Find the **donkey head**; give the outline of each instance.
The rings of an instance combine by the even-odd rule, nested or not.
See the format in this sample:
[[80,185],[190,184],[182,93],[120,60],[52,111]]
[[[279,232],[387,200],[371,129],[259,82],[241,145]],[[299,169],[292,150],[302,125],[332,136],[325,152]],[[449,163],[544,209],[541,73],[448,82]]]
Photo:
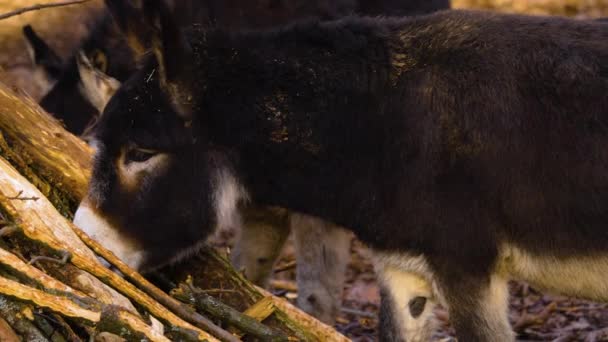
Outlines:
[[70,58],[64,63],[54,50],[35,32],[31,26],[27,25],[23,29],[34,70],[34,78],[45,94],[40,101],[40,105],[47,111],[62,121],[70,132],[77,134],[86,133],[86,128],[96,119],[120,84],[118,80],[106,74],[110,70],[123,72],[125,63],[118,58],[112,60],[112,68],[108,66],[108,56],[98,47],[104,47],[97,33],[80,49],[74,57]]
[[198,64],[190,46],[173,19],[165,3],[159,0],[144,1],[143,9],[138,9],[121,0],[106,0],[107,5],[133,48],[150,47],[153,53],[143,61],[142,68],[123,84],[109,102],[90,135],[97,150],[88,194],[79,207],[75,216],[75,223],[132,267],[146,271],[171,261],[194,249],[209,236],[217,225],[237,224],[236,203],[245,196],[234,175],[225,153],[209,145],[199,123],[197,89],[192,68]]

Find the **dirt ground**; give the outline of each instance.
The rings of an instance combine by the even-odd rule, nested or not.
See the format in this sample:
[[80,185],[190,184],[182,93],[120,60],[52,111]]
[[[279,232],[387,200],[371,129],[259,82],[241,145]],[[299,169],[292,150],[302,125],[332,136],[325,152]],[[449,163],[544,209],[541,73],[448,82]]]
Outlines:
[[[510,319],[521,341],[608,341],[608,305],[542,294],[525,284],[511,283]],[[0,80],[21,89],[36,99],[42,95],[34,82],[28,57],[21,33],[21,27],[29,23],[65,57],[88,31],[93,16],[97,14],[102,4],[101,0],[92,0],[84,6],[80,5],[58,9],[42,10],[0,21]],[[354,239],[351,250],[351,261],[348,267],[343,306],[336,328],[354,341],[375,341],[377,334],[377,314],[379,303],[379,295],[372,266],[365,247]],[[454,7],[463,8],[479,8],[518,13],[567,15],[582,18],[608,16],[608,0],[453,0]],[[297,297],[295,282],[296,267],[281,267],[294,264],[293,244],[288,243],[277,268],[286,270],[275,273],[272,291],[291,300]],[[53,2],[53,0],[1,0],[0,5],[0,14],[18,8],[40,3]],[[449,339],[452,333],[445,310],[439,308],[436,313],[442,329],[436,334],[437,339]]]

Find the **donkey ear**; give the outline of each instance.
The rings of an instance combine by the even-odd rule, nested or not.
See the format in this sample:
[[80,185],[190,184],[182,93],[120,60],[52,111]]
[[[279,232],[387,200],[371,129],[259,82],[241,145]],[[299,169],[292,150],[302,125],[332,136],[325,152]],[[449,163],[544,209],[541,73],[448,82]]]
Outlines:
[[150,46],[158,62],[157,74],[162,88],[168,96],[178,113],[188,120],[193,113],[192,76],[193,61],[191,48],[178,25],[175,21],[171,9],[164,0],[143,0],[143,11],[130,4],[128,0],[104,0],[107,6],[119,26],[126,36],[129,44],[136,53]]
[[25,36],[30,57],[36,68],[41,68],[45,74],[49,81],[55,81],[60,77],[63,70],[63,62],[56,52],[51,48],[48,45],[33,29],[30,25],[27,25],[22,28],[24,36]]
[[146,52],[149,45],[150,36],[151,32],[150,28],[142,16],[141,10],[136,7],[128,0],[105,0],[105,3],[116,24],[125,36],[130,49],[134,52],[135,56],[141,56]]
[[80,79],[80,83],[79,90],[100,113],[103,113],[104,108],[111,98],[121,85],[119,81],[111,77],[95,67],[93,65],[88,58],[82,49],[76,56]]
[[153,30],[150,38],[153,51],[158,62],[161,86],[171,99],[175,108],[182,116],[190,117],[193,111],[192,80],[193,75],[192,68],[194,63],[192,49],[189,43],[175,20],[170,8],[166,2],[162,0],[144,0],[143,6],[145,19]]

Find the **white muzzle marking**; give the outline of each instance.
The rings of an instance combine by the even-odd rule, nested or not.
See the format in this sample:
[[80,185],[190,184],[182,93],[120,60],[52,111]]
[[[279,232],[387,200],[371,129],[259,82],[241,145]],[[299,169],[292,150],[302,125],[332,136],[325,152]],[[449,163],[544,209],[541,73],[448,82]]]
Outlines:
[[91,207],[88,201],[84,200],[80,205],[76,211],[73,223],[81,229],[93,239],[115,254],[120,259],[132,268],[137,270],[142,264],[145,258],[145,251],[141,249],[138,245],[131,240],[120,234],[120,232],[113,227]]

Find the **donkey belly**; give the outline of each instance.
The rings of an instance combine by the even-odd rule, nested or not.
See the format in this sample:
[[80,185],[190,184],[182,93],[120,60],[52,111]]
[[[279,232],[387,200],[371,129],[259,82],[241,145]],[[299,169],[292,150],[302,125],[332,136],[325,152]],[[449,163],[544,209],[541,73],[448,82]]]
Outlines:
[[498,272],[505,273],[513,279],[525,281],[540,289],[560,294],[593,300],[608,302],[608,251],[604,253],[598,252],[591,254],[573,254],[566,256],[556,256],[549,253],[537,253],[512,244],[505,243],[501,246]]

